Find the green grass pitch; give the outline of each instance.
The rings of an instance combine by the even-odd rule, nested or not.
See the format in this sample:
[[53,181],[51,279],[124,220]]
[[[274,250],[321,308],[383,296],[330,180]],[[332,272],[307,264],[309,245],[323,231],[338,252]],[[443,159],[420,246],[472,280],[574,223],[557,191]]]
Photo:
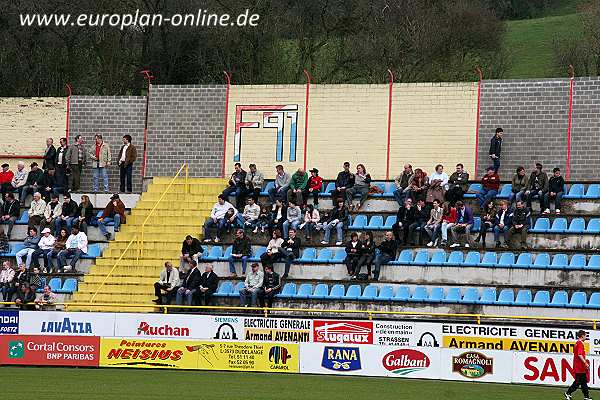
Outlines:
[[[254,373],[126,369],[91,369],[36,367],[15,367],[1,366],[0,371],[0,385],[3,398],[8,399],[27,398],[68,400],[73,399],[84,399],[88,400],[172,398],[215,399],[272,399],[283,400],[308,399],[347,400],[351,399],[396,400],[428,399],[441,400],[475,399],[480,400],[505,400],[562,399],[564,388],[521,385],[511,385],[390,378],[382,378]],[[578,399],[583,396],[579,392],[573,397]]]

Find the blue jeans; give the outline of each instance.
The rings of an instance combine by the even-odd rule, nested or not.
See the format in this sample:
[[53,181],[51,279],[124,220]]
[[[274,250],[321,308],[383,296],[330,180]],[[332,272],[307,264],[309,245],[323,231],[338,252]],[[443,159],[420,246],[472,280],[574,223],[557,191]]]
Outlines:
[[237,261],[241,261],[242,265],[242,274],[245,275],[247,264],[247,263],[249,256],[236,257],[230,256],[228,261],[229,265],[230,273],[234,274],[235,272],[236,274],[235,263]]
[[16,260],[17,266],[23,263],[23,257],[26,257],[25,265],[26,265],[27,270],[29,270],[31,265],[32,259],[32,254],[34,253],[35,249],[27,248],[23,248],[25,249],[22,249],[16,253]]
[[505,243],[506,241],[506,236],[509,229],[509,227],[505,225],[503,228],[501,228],[497,225],[496,224],[493,228],[494,236],[494,240],[496,243],[499,242],[501,232],[503,234],[505,238]]
[[287,199],[287,193],[289,189],[289,187],[284,188],[280,191],[279,191],[274,187],[268,191],[268,193],[271,204],[275,204],[276,198],[282,199],[285,202]]
[[394,257],[390,255],[385,253],[381,253],[375,258],[374,265],[374,279],[378,281],[380,273],[381,265],[382,265],[386,264],[394,259]]
[[240,305],[243,306],[248,305],[247,298],[249,295],[251,298],[251,306],[254,307],[257,305],[257,300],[260,289],[255,289],[251,291],[245,288],[244,288],[239,291],[240,299]]
[[343,221],[342,223],[341,221],[334,225],[330,223],[328,223],[325,227],[324,241],[329,243],[331,234],[331,230],[335,227],[335,228],[337,232],[337,241],[339,242],[343,242]]
[[312,237],[312,232],[313,234],[316,230],[316,223],[312,222],[307,222],[304,227],[305,235],[307,237]]
[[67,265],[66,258],[70,255],[72,256],[71,260],[69,264],[74,271],[77,262],[80,257],[84,254],[82,250],[78,249],[70,248],[71,249],[66,249],[59,252],[57,257],[59,266],[63,267]]
[[243,228],[244,229],[253,229],[257,227],[258,225],[258,219],[250,220],[245,220],[242,213],[238,213],[237,216],[236,222],[238,226]]
[[63,222],[62,218],[61,217],[57,217],[54,222],[55,224],[55,236],[58,236],[62,227],[63,223],[66,225],[66,228],[69,234],[71,233],[71,230],[73,223],[75,219],[74,217],[67,217]]
[[456,223],[450,223],[443,221],[445,222],[442,222],[440,230],[441,230],[441,233],[442,241],[445,242],[447,241],[448,234],[448,230],[452,228],[455,224]]
[[242,206],[242,201],[244,197],[245,190],[243,188],[234,186],[228,186],[222,193],[223,197],[224,195],[227,200],[230,196],[234,196],[236,200],[235,205],[236,203],[236,208],[240,208],[241,204]]
[[522,190],[516,193],[512,192],[509,197],[509,204],[511,204],[514,202],[522,201],[523,197],[525,193],[525,190]]
[[183,304],[184,296],[186,301],[186,305],[191,306],[193,302],[193,298],[195,293],[196,293],[197,289],[189,289],[182,287],[180,287],[177,291],[176,300],[176,304],[179,305],[183,305],[184,303]]
[[121,218],[120,214],[116,214],[112,217],[107,217],[102,221],[98,219],[97,221],[98,227],[103,235],[106,235],[108,233],[106,225],[110,222],[114,222],[114,231],[117,232],[120,230]]
[[107,169],[104,167],[96,167],[98,168],[93,168],[93,192],[98,192],[98,185],[99,177],[102,176],[104,189],[105,192],[109,192],[109,182]]
[[402,189],[398,189],[393,192],[393,196],[400,206],[403,206],[406,198],[407,197],[407,193],[401,188]]
[[497,190],[491,189],[482,188],[480,192],[476,195],[477,199],[479,200],[480,208],[483,208],[484,204],[495,197],[498,193]]
[[299,220],[294,220],[291,222],[290,223],[287,219],[283,224],[283,236],[284,238],[288,238],[289,236],[289,232],[290,224],[293,229],[298,230],[298,226],[300,225],[300,220],[298,219]]
[[210,228],[212,227],[217,227],[216,238],[220,238],[222,230],[225,225],[225,218],[219,219],[216,223],[212,218],[208,218],[205,223],[204,226],[204,239],[212,239],[212,236],[210,234]]

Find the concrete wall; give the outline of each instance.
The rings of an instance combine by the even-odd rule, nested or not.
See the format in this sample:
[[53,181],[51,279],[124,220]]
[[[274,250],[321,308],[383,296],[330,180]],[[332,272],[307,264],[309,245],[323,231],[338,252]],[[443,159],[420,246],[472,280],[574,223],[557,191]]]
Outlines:
[[600,142],[598,139],[600,136],[600,77],[592,78],[576,78],[574,85],[573,113],[571,160],[571,177],[577,179],[598,179],[598,166],[600,159]]

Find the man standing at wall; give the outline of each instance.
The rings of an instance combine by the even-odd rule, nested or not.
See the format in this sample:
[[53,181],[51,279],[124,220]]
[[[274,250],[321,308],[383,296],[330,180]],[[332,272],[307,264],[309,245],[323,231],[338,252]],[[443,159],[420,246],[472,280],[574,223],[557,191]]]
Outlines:
[[128,134],[123,136],[123,144],[119,152],[120,156],[118,164],[120,169],[120,192],[132,193],[132,175],[133,165],[137,158],[137,149],[132,143],[132,137]]
[[53,145],[53,138],[47,138],[46,143],[47,146],[44,154],[43,161],[42,169],[45,170],[56,167],[55,166],[56,156],[56,149]]
[[500,159],[502,143],[503,133],[503,128],[498,127],[495,134],[492,138],[490,144],[489,152],[489,156],[493,164],[494,172],[497,173],[500,167]]
[[95,137],[95,151],[91,154],[91,158],[93,161],[93,192],[98,192],[98,185],[99,177],[102,176],[103,180],[104,192],[109,193],[109,182],[107,168],[111,162],[111,156],[109,147],[103,140],[102,135],[98,134]]
[[66,192],[69,188],[67,180],[67,168],[69,167],[68,162],[66,158],[68,147],[66,138],[60,138],[60,145],[56,151],[56,157],[55,164],[57,185],[60,188]]
[[589,389],[587,384],[590,365],[588,360],[586,358],[586,354],[584,342],[587,338],[587,333],[583,330],[579,330],[577,334],[577,341],[574,347],[573,371],[575,375],[575,379],[573,383],[564,394],[565,400],[572,400],[572,395],[580,386],[584,396],[584,400],[591,400],[589,394]]
[[83,138],[80,134],[75,137],[75,144],[68,147],[66,153],[66,163],[68,167],[68,191],[77,192],[80,188],[80,181],[82,168],[87,162],[87,156]]

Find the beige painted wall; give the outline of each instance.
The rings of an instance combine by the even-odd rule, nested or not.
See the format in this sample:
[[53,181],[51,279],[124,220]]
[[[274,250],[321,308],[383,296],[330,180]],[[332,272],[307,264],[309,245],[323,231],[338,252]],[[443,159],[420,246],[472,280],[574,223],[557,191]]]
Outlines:
[[[463,162],[468,171],[473,171],[475,158],[475,136],[477,88],[473,83],[429,83],[425,84],[394,84],[391,135],[390,179],[400,172],[404,163],[408,162],[431,173],[436,163],[443,163],[450,174],[457,162]],[[317,167],[325,179],[335,178],[344,161],[349,161],[354,166],[358,163],[363,163],[374,179],[385,179],[386,170],[388,105],[389,85],[313,85],[310,89],[307,168]],[[270,110],[243,111],[241,122],[259,122],[259,127],[245,127],[241,128],[240,161],[245,168],[253,161],[267,178],[273,178],[275,164],[282,163],[289,172],[303,166],[305,85],[272,85],[268,86],[232,86],[230,94],[226,167],[227,175],[233,169],[235,146],[236,106],[282,106],[287,105],[297,107],[297,156],[295,162],[289,162],[290,119],[285,119],[283,139],[283,159],[280,163],[275,158],[277,129],[263,127],[265,113]]]

